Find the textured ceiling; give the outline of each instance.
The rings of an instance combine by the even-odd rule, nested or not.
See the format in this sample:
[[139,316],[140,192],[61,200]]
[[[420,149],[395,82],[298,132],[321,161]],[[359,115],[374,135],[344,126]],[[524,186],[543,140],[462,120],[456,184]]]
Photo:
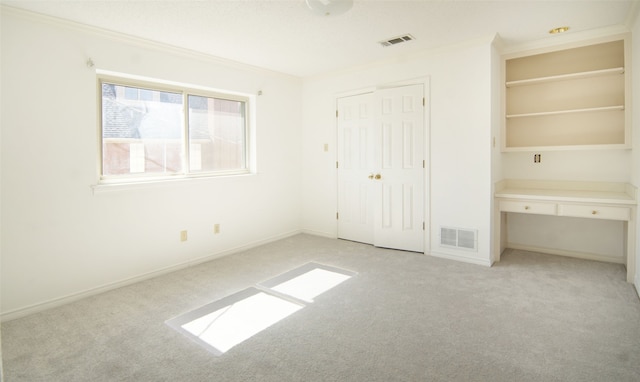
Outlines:
[[[511,46],[553,38],[547,31],[558,26],[569,25],[572,29],[564,35],[602,28],[628,25],[638,9],[637,0],[563,0],[439,1],[427,0],[399,1],[355,0],[352,8],[346,14],[331,16],[318,16],[308,10],[303,0],[219,0],[201,1],[183,0],[147,1],[91,0],[80,1],[60,0],[18,1],[0,0],[3,4],[196,51],[231,60],[303,77],[393,58],[447,45],[499,34],[505,44]],[[415,37],[415,41],[384,48],[377,42],[408,33]]]

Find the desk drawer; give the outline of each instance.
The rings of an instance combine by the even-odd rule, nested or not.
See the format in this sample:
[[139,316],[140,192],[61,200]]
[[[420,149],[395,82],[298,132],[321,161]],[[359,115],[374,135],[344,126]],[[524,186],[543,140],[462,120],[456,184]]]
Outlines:
[[627,207],[614,207],[608,206],[586,205],[577,205],[561,204],[558,208],[558,215],[565,216],[614,220],[619,220],[626,221],[630,220],[631,214],[631,209]]
[[552,215],[556,215],[557,208],[555,203],[532,202],[518,201],[500,201],[500,211],[505,212],[513,212],[535,214]]

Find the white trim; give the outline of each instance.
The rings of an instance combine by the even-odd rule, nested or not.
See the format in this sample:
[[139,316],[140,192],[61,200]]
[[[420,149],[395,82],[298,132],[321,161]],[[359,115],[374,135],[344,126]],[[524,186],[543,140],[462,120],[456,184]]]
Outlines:
[[[423,158],[426,164],[423,176],[423,192],[424,196],[423,205],[423,221],[424,225],[423,246],[423,251],[420,253],[426,253],[431,244],[431,217],[430,213],[431,209],[431,153],[430,147],[431,127],[431,101],[430,97],[431,91],[430,75],[417,77],[374,85],[352,90],[338,92],[333,95],[333,104],[336,111],[339,99],[354,96],[374,93],[379,90],[406,86],[419,85],[423,85],[423,97],[425,101],[423,109]],[[336,170],[333,174],[334,183],[336,186],[336,212],[338,209],[338,173]],[[336,117],[334,129],[334,146],[338,148],[338,120]],[[338,229],[338,221],[336,218],[334,228],[335,235],[326,237],[331,237],[338,238],[339,234]],[[336,150],[336,154],[334,162],[338,162],[338,154]]]
[[336,233],[334,233],[319,231],[307,229],[301,229],[300,233],[327,238],[332,239],[338,239]]
[[245,102],[254,102],[256,95],[248,93],[199,85],[190,83],[175,81],[133,74],[100,69],[95,70],[99,83],[104,82],[120,85],[142,88],[159,91],[180,92],[187,93],[193,95]]
[[[99,139],[97,159],[100,179],[96,185],[92,186],[94,195],[102,186],[119,185],[123,184],[129,186],[135,183],[156,184],[166,181],[173,181],[188,178],[213,178],[223,176],[245,175],[255,173],[255,146],[252,141],[255,134],[255,108],[256,96],[240,92],[223,90],[186,83],[165,80],[149,77],[96,69],[97,85],[98,135]],[[139,174],[104,175],[104,167],[103,104],[104,100],[102,90],[105,83],[117,86],[130,87],[138,89],[147,89],[153,91],[179,93],[182,97],[182,112],[183,116],[181,142],[181,166],[180,171],[166,175],[161,173]],[[244,167],[236,169],[219,171],[191,172],[189,160],[190,156],[189,121],[188,112],[189,104],[187,99],[190,95],[201,97],[235,101],[244,104],[245,115],[244,122]],[[139,142],[135,138],[133,142]]]
[[548,36],[542,39],[504,47],[502,51],[504,58],[508,59],[542,53],[546,53],[550,51],[566,49],[582,46],[588,41],[593,44],[617,40],[622,38],[629,33],[629,28],[625,26],[617,25],[613,26],[577,32],[568,33],[552,36]]
[[430,256],[452,260],[479,265],[485,266],[490,268],[492,265],[491,261],[485,258],[480,258],[476,257],[457,254],[448,253],[433,251],[429,253],[425,253],[425,255]]
[[[630,143],[626,143],[624,144],[605,144],[583,145],[557,146],[539,146],[503,147],[501,151],[505,153],[512,152],[546,152],[569,151],[604,150],[629,150],[632,148]],[[506,144],[504,140],[502,144]]]
[[546,254],[577,258],[587,260],[597,261],[620,264],[625,264],[625,257],[621,255],[622,256],[615,257],[602,255],[583,252],[572,251],[559,249],[555,249],[531,246],[523,245],[515,243],[507,243],[506,248]]
[[334,95],[334,104],[338,105],[337,104],[337,100],[341,98],[345,98],[348,97],[361,95],[373,93],[378,89],[374,86],[375,87],[369,87],[352,90],[339,92]]
[[166,267],[122,280],[105,284],[103,285],[49,300],[6,312],[0,313],[0,322],[4,322],[8,321],[74,302],[82,299],[115,289],[150,279],[159,276],[206,262],[256,247],[299,234],[301,230],[296,230],[282,234],[255,241],[215,253],[174,265]]
[[231,68],[239,68],[256,73],[262,73],[300,79],[301,77],[261,67],[192,50],[164,43],[157,42],[119,32],[112,31],[81,23],[17,8],[4,4],[0,4],[0,13],[3,14],[13,15],[33,21],[47,23],[59,27],[70,29],[84,33],[92,33],[100,37],[123,43],[129,45],[161,51],[179,55],[183,57],[197,59],[224,66]]

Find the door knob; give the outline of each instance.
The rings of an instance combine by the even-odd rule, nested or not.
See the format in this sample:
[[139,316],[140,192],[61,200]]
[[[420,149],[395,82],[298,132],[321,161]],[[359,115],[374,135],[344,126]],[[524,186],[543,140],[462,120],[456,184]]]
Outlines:
[[368,175],[368,179],[373,179],[374,178],[374,174],[372,173]]
[[381,179],[381,174],[376,174],[374,178],[377,180]]

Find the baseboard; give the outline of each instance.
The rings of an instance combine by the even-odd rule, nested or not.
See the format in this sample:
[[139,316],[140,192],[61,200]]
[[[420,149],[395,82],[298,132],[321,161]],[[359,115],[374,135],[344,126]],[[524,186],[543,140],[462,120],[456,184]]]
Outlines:
[[490,267],[492,265],[490,259],[485,259],[469,256],[454,254],[438,252],[433,251],[429,253],[425,252],[426,255],[458,261],[479,265]]
[[337,235],[335,233],[331,233],[306,229],[302,229],[300,232],[304,234],[307,234],[322,237],[333,239],[337,239]]
[[153,278],[176,271],[240,252],[302,233],[301,229],[255,241],[236,247],[204,256],[171,266],[122,280],[110,283],[104,285],[32,305],[6,312],[0,313],[0,322],[4,322],[23,317],[42,311],[60,306],[115,289]]
[[623,256],[617,257],[613,257],[596,254],[572,251],[546,248],[530,246],[513,243],[507,243],[505,247],[511,249],[542,253],[583,259],[597,261],[621,264],[625,264],[625,260]]
[[640,274],[639,276],[637,271],[636,274],[634,281],[634,286],[636,290],[639,300],[640,298]]

